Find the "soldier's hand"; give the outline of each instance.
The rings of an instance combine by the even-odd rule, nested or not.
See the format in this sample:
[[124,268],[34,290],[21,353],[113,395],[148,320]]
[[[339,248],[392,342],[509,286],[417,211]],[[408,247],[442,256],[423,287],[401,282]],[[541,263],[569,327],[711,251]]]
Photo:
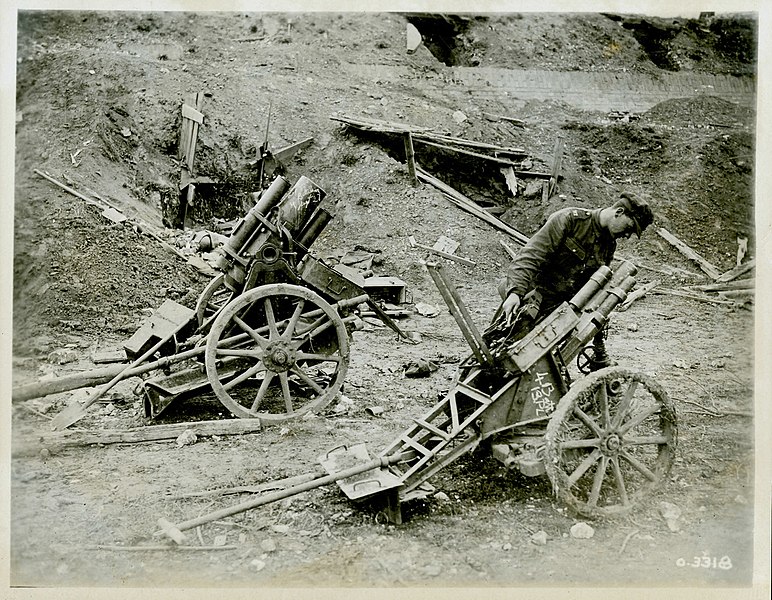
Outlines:
[[510,293],[504,301],[502,306],[503,312],[505,316],[507,325],[510,325],[517,313],[517,311],[520,305],[520,299],[518,295],[514,293]]

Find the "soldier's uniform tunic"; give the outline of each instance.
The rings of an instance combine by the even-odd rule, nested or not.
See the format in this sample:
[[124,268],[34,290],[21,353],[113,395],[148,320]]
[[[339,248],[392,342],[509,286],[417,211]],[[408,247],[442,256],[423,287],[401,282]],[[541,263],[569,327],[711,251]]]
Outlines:
[[555,212],[520,251],[507,270],[505,282],[498,289],[503,299],[514,291],[521,299],[534,288],[542,297],[539,313],[543,316],[550,313],[558,304],[571,298],[601,265],[610,265],[616,249],[616,242],[606,229],[601,227],[599,217],[601,209],[591,210],[579,208],[566,208]]

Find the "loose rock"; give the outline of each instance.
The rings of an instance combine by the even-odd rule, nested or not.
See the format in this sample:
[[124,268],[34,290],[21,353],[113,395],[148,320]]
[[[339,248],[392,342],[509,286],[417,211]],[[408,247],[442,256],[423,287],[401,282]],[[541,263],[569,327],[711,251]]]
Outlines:
[[532,535],[530,538],[531,543],[538,545],[547,545],[548,536],[546,532],[541,530]]
[[591,539],[594,535],[594,529],[588,524],[583,522],[579,522],[572,526],[570,530],[570,534],[572,538],[579,539]]

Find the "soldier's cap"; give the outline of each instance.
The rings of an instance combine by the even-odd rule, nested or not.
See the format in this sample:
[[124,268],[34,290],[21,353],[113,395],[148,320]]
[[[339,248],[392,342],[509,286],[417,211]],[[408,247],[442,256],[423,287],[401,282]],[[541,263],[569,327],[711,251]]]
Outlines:
[[653,213],[648,203],[644,200],[629,192],[622,192],[620,195],[620,204],[625,207],[627,213],[633,221],[636,229],[636,235],[640,239],[642,231],[646,229],[653,221]]

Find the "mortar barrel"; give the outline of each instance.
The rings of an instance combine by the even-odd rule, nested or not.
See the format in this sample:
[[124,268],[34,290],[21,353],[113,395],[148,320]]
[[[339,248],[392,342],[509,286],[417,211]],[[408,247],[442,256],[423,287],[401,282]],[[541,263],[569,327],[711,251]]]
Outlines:
[[629,291],[635,286],[636,280],[634,276],[630,275],[618,286],[610,288],[606,298],[597,310],[605,318],[607,318],[615,307],[626,298]]
[[578,292],[574,296],[568,303],[575,311],[581,311],[586,303],[608,282],[611,277],[612,273],[611,269],[607,265],[602,265],[596,271]]
[[276,206],[290,186],[289,181],[285,178],[281,176],[277,176],[271,184],[260,197],[259,201],[249,212],[256,212],[264,216],[275,206]]
[[306,225],[308,218],[319,205],[327,193],[307,177],[301,175],[285,196],[278,208],[278,221],[289,233],[295,239]]
[[321,233],[332,218],[332,214],[320,206],[309,219],[305,227],[298,236],[297,243],[305,249],[311,248],[310,247]]
[[583,310],[590,312],[598,310],[608,296],[609,290],[620,285],[628,276],[634,276],[638,270],[634,264],[628,261],[624,261],[613,273],[610,279],[598,293],[586,303]]
[[[235,254],[240,254],[244,245],[257,228],[261,221],[254,214],[266,215],[281,199],[289,186],[289,181],[283,177],[278,176],[263,193],[258,201],[239,222],[226,243],[227,248]],[[222,253],[217,262],[217,267],[224,272],[229,268],[230,260],[226,253]]]

